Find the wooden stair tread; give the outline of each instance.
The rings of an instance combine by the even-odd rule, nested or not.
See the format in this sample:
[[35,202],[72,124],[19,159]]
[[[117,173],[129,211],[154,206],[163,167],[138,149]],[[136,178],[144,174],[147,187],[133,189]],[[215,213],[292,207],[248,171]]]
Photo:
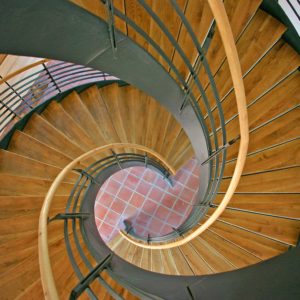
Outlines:
[[232,242],[237,245],[246,250],[253,255],[257,256],[259,258],[264,260],[280,254],[288,250],[288,246],[278,242],[255,234],[230,225],[224,223],[220,221],[216,221],[210,228],[211,231],[221,236],[227,240]]
[[79,147],[84,149],[86,151],[90,150],[97,147],[97,146],[79,125],[73,119],[63,108],[61,105],[54,101],[52,101],[43,112],[42,114],[47,120],[51,124],[62,132],[71,140],[76,143]]
[[64,98],[61,104],[64,109],[74,120],[88,135],[93,142],[98,146],[101,146],[106,144],[105,140],[98,129],[97,123],[96,123],[88,110],[82,102],[79,95],[75,92],[73,92]]
[[[299,194],[281,194],[272,193],[268,194],[260,193],[245,194],[241,193],[236,195],[235,193],[228,206],[231,207],[270,214],[273,214],[279,216],[283,216],[293,218],[300,218],[300,209]],[[215,204],[219,204],[223,198],[223,194],[218,194],[214,201]]]
[[[35,160],[24,157],[15,153],[3,150],[0,150],[0,173],[5,173],[17,176],[21,176],[42,179],[54,180],[58,174],[62,169],[43,163],[39,162]],[[79,176],[74,173],[68,173],[65,178],[63,182],[67,182],[74,183]]]
[[54,149],[21,131],[16,131],[13,136],[10,142],[8,149],[10,151],[21,155],[27,157],[52,165],[59,167],[64,167],[71,162],[72,158],[67,156],[64,154]]
[[[263,235],[285,243],[295,246],[298,240],[300,229],[300,220],[291,220],[269,216],[260,215],[226,209],[219,219],[227,222]],[[214,207],[208,211],[208,215],[210,215],[215,211]]]

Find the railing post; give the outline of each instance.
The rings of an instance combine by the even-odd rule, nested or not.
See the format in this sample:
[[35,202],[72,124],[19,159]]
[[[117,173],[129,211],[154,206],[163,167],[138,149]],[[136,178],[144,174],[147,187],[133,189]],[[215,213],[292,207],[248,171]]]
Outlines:
[[61,220],[74,219],[78,218],[79,219],[84,219],[89,217],[90,215],[90,213],[86,213],[82,212],[80,213],[72,213],[58,214],[52,218],[48,218],[48,223],[49,223],[55,220]]
[[44,69],[49,77],[51,81],[52,81],[56,88],[59,92],[59,93],[63,93],[62,92],[55,80],[51,73],[49,71],[46,65],[44,64],[46,63],[41,64],[43,65]]
[[212,153],[206,160],[201,163],[202,166],[209,162],[210,161],[220,153],[222,152],[230,146],[234,144],[238,139],[239,141],[240,136],[236,137],[236,138],[231,140],[217,150]]
[[111,44],[113,55],[114,59],[116,56],[117,48],[115,35],[114,16],[114,7],[112,1],[113,0],[103,0],[101,1],[105,4],[108,18],[108,28],[109,36]]
[[195,299],[189,286],[187,286],[187,291],[190,298],[190,300],[195,300]]
[[84,176],[88,179],[93,183],[95,183],[99,185],[100,186],[102,185],[91,175],[84,170],[82,169],[72,169],[77,172],[83,176]]
[[71,291],[70,298],[68,299],[73,300],[74,300],[78,298],[85,290],[87,288],[88,288],[91,283],[98,277],[99,277],[101,272],[108,267],[112,258],[112,254],[110,254],[104,258],[86,277],[81,280],[75,288]]
[[173,231],[177,233],[180,238],[182,235],[182,234],[177,228],[173,227],[172,226]]
[[123,169],[121,165],[120,161],[117,154],[111,149],[111,151],[113,155],[114,156],[117,163],[121,171]]

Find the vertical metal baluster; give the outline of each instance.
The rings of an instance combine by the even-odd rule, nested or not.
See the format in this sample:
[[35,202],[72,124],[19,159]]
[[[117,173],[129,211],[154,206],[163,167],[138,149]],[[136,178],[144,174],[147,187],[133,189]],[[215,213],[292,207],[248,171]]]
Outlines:
[[59,92],[59,93],[63,93],[62,92],[55,80],[51,73],[49,71],[46,65],[43,63],[44,70],[45,70],[51,81]]
[[111,149],[111,151],[113,155],[114,156],[116,161],[118,165],[121,170],[123,169],[121,165],[120,161],[117,154]]
[[107,19],[108,26],[109,38],[110,38],[113,55],[114,58],[116,58],[117,47],[116,42],[115,34],[114,17],[114,8],[112,0],[102,0],[106,7],[106,9],[108,20]]

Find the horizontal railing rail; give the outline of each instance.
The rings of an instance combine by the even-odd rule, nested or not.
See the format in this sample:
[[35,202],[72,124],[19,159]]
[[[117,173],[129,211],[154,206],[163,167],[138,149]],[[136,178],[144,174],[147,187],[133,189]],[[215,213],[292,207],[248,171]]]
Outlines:
[[17,121],[23,117],[37,106],[53,97],[73,88],[84,84],[109,80],[116,80],[118,79],[106,73],[83,66],[76,65],[71,63],[52,61],[43,59],[12,73],[5,77],[0,79],[0,137],[5,135],[8,129]]

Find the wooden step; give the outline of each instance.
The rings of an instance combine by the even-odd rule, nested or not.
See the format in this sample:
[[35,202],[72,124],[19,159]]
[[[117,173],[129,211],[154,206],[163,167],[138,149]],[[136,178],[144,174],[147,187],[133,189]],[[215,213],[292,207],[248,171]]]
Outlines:
[[214,248],[203,239],[199,236],[191,241],[191,244],[200,257],[202,258],[212,271],[213,273],[224,272],[229,271],[235,269],[235,268],[224,256],[220,254],[216,248]]
[[200,256],[198,252],[193,246],[193,245],[192,241],[180,247],[181,250],[192,270],[195,275],[204,275],[214,273],[214,272],[206,261]]
[[242,268],[262,261],[257,257],[253,255],[241,248],[237,245],[226,240],[209,230],[208,230],[201,234],[201,238],[208,244],[215,249],[229,261],[233,265],[237,268]]
[[[0,150],[0,173],[4,173],[12,175],[41,179],[54,180],[59,173],[60,173],[61,169],[44,163],[39,162],[35,160],[24,157],[15,153],[3,150]],[[64,179],[63,183],[64,182],[74,183],[77,179],[78,175],[72,172],[69,172]]]
[[13,136],[11,140],[9,145],[8,150],[26,157],[34,159],[41,162],[63,168],[72,161],[72,158],[67,156],[61,152],[54,149],[21,131],[16,131]]
[[[0,219],[5,218],[12,218],[19,215],[26,214],[33,212],[39,212],[42,206],[45,199],[43,196],[0,196]],[[64,209],[68,198],[68,196],[54,196],[53,201],[51,207],[54,210]]]
[[[262,1],[258,0],[253,1],[251,0],[247,0],[242,2],[238,2],[234,0],[225,0],[224,3],[225,9],[228,16],[235,42],[237,41],[255,14],[258,8]],[[216,25],[215,33],[212,39],[206,55],[206,58],[213,76],[215,75],[226,57],[224,49],[219,30]],[[206,72],[204,68],[202,68],[199,73],[198,77],[204,87],[205,87],[209,84],[209,80]]]
[[171,248],[170,250],[174,261],[179,275],[194,275],[194,274],[190,266],[182,253],[179,248]]
[[[248,109],[249,130],[253,130],[257,127],[269,121],[270,120],[300,104],[300,100],[299,96],[300,92],[300,75],[299,71],[295,71],[276,86],[272,90],[268,92],[260,98],[255,101]],[[239,125],[238,118],[236,117],[229,122],[226,126],[227,139],[230,140],[238,136],[239,132]],[[221,131],[218,135],[219,139],[219,142],[221,142]]]
[[[300,220],[291,220],[275,217],[255,214],[227,209],[222,214],[219,220],[225,221],[228,223],[233,224],[238,226],[268,237],[290,245],[296,246],[298,240],[300,232]],[[208,211],[207,215],[211,215],[215,211],[214,207]]]
[[75,143],[81,148],[85,151],[88,151],[92,149],[98,147],[78,124],[73,119],[63,108],[61,105],[54,101],[52,101],[42,113],[43,117],[57,129],[67,136],[71,141]]
[[[192,0],[185,3],[186,7],[181,7],[193,30],[197,37],[199,44],[202,45],[206,36],[213,19],[213,17],[207,1],[202,1]],[[198,52],[185,26],[182,24],[179,18],[175,24],[180,25],[178,33],[173,37],[177,38],[177,41],[181,48],[183,49],[186,56],[191,65],[195,62]],[[178,52],[174,49],[173,59],[173,63],[176,67],[184,80],[185,80],[189,72],[187,67]],[[166,18],[164,24],[170,24],[172,22],[171,19]],[[176,78],[174,72],[170,73]],[[161,14],[165,11],[162,7]],[[170,10],[174,13],[174,9]],[[173,47],[168,47],[171,49]]]
[[[165,250],[161,250],[161,254],[163,267],[164,273],[170,275],[177,275],[179,274],[177,270],[176,265],[173,258],[172,253],[170,249],[163,249]],[[143,267],[142,263],[139,267]]]
[[44,294],[41,281],[42,280],[38,279],[30,285],[21,293],[14,299],[18,300],[22,300],[37,299],[42,299],[44,296]]
[[73,158],[73,159],[79,156],[85,152],[74,143],[42,117],[36,114],[34,114],[29,121],[26,126],[24,132],[29,135],[33,137],[43,143]]
[[[275,119],[251,132],[249,136],[250,144],[249,142],[248,153],[250,154],[256,151],[260,150],[292,140],[299,137],[300,121],[300,106],[286,113],[281,115]],[[228,148],[227,157],[228,160],[235,159],[237,156],[239,143],[236,143]]]
[[119,99],[119,89],[117,84],[112,84],[114,85],[107,86],[100,89],[100,94],[106,106],[115,129],[121,143],[131,142],[127,139],[127,134],[123,125],[122,105]]
[[107,143],[119,143],[120,141],[115,129],[113,123],[109,114],[106,106],[97,87],[98,86],[93,86],[80,93],[80,97],[82,101],[89,111],[89,112],[93,117],[102,135]]
[[102,135],[98,128],[97,124],[90,113],[86,107],[82,102],[79,95],[75,92],[73,92],[66,97],[65,97],[61,103],[64,109],[74,120],[86,133],[94,143],[98,146],[102,146],[106,144],[105,138]]
[[267,259],[280,254],[288,250],[288,245],[269,239],[248,231],[235,227],[220,221],[216,221],[210,228],[210,230],[225,239],[244,249],[253,255],[263,260]]
[[[275,170],[277,169],[286,168],[299,165],[300,159],[300,139],[297,139],[268,149],[264,151],[258,152],[248,155],[243,171],[243,174],[253,174],[265,171]],[[224,172],[224,177],[231,177],[234,171],[236,162],[235,160],[226,164]]]
[[[18,223],[14,226],[21,232],[16,231],[11,233],[1,231],[1,244],[0,249],[1,267],[1,272],[8,272],[17,265],[21,263],[28,257],[32,255],[37,257],[38,253],[37,243],[38,243],[37,237],[38,237],[38,215],[36,219],[32,223],[36,224],[35,228],[30,231],[25,231],[22,229],[22,223]],[[60,238],[63,233],[62,221],[55,224],[51,224],[51,227],[49,231],[51,235],[49,238],[49,244],[54,243]],[[16,217],[16,222],[23,220],[19,220]],[[1,223],[5,221],[6,220],[1,220]]]
[[[300,182],[294,179],[299,178],[300,172],[300,166],[266,172],[259,173],[255,174],[246,175],[242,175],[238,186],[235,193],[242,193],[246,192],[251,193],[261,193],[263,192],[268,193],[300,193]],[[226,192],[231,178],[224,178],[220,186],[220,192]]]
[[[238,41],[236,45],[241,66],[242,74],[246,74],[255,64],[257,64],[262,57],[281,37],[285,30],[285,26],[268,14],[261,10],[258,10]],[[214,78],[220,99],[223,99],[224,97],[232,87],[232,82],[228,63],[226,59],[225,61],[216,74]],[[215,98],[211,86],[206,89],[206,94],[212,107],[216,106]]]
[[159,152],[161,151],[165,136],[169,133],[166,132],[167,127],[166,127],[164,122],[158,122],[158,120],[167,120],[169,116],[169,114],[158,102],[153,99],[150,99],[149,105],[147,111],[147,124],[145,132],[144,131],[146,141],[145,143],[147,147],[156,151]]
[[[251,193],[253,194],[237,193],[239,194],[234,194],[228,206],[241,209],[269,214],[286,217],[292,218],[296,218],[300,219],[300,207],[299,194],[295,194],[287,193],[289,194],[263,193]],[[214,201],[215,204],[219,204],[223,198],[224,194],[218,194]]]
[[163,263],[162,261],[161,250],[158,250],[154,249],[156,250],[151,250],[151,271],[153,272],[160,273],[164,273]]
[[[247,104],[250,104],[265,93],[271,88],[296,70],[300,64],[300,57],[297,52],[282,40],[279,40],[263,58],[247,75],[244,80]],[[234,93],[231,91],[222,103],[223,112],[226,120],[237,114],[237,110]],[[215,110],[214,113],[215,119],[217,123],[216,126],[219,126],[217,114],[219,113]],[[281,64],[277,64],[279,60]]]
[[[16,298],[18,294],[20,294],[30,285],[38,279],[40,275],[39,272],[38,258],[36,254],[35,256],[31,256],[21,263],[8,273],[7,272],[2,274],[3,276],[0,287],[2,292],[2,296],[5,299],[12,299]],[[62,255],[62,251],[58,250],[51,255],[51,259],[56,260]],[[62,241],[61,240],[56,242],[58,246]]]
[[[34,196],[39,195],[44,196],[48,191],[52,183],[52,180],[29,178],[28,177],[16,176],[2,173],[0,176],[0,185],[1,187],[0,192],[0,196],[10,196],[27,195]],[[72,188],[73,188],[73,184],[65,183],[61,183],[56,192],[56,195],[61,196],[65,196],[69,195]]]

